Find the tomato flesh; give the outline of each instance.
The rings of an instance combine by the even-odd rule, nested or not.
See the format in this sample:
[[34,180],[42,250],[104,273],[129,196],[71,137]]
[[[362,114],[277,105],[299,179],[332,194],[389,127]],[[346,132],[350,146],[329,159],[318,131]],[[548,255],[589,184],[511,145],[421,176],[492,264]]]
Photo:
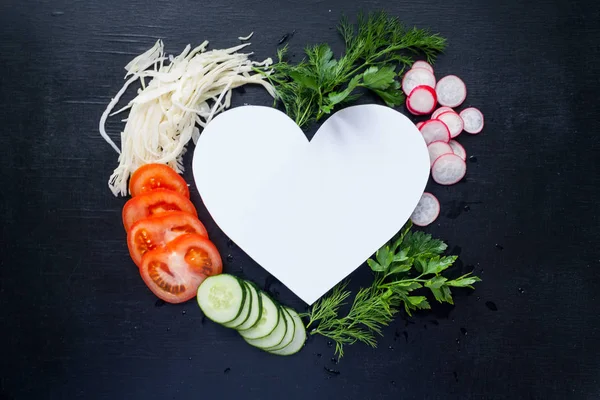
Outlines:
[[157,215],[175,211],[181,211],[197,217],[197,211],[189,199],[176,192],[164,189],[159,189],[135,196],[127,202],[123,209],[123,224],[128,233],[134,223],[142,219]]
[[180,211],[170,211],[137,221],[129,230],[127,240],[129,250],[131,257],[137,266],[141,266],[143,255],[147,252],[164,246],[176,238],[185,234],[195,233],[208,238],[208,234],[203,224],[196,218],[190,214]]
[[222,272],[222,261],[217,249],[206,237],[195,233],[181,235],[163,247],[148,251],[142,258],[142,264],[140,268],[140,275],[150,290],[159,298],[170,303],[179,303],[187,301],[194,297],[199,286],[207,276],[218,274]]
[[129,183],[129,189],[132,197],[158,189],[164,189],[174,191],[189,199],[189,189],[184,179],[171,168],[163,164],[146,164],[136,170],[132,176]]

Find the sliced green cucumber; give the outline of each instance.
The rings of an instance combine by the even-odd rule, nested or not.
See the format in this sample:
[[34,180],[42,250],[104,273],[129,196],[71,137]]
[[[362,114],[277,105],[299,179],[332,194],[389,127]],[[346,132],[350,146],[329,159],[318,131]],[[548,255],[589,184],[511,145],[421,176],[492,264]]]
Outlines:
[[281,306],[287,325],[287,327],[285,335],[282,341],[278,344],[274,346],[264,349],[268,351],[281,349],[288,345],[293,340],[294,336],[295,327],[295,323],[288,308]]
[[261,319],[262,313],[262,298],[259,294],[257,287],[252,283],[247,281],[243,281],[246,285],[247,291],[250,295],[252,304],[251,304],[249,317],[246,321],[235,329],[241,330],[245,330],[251,328]]
[[285,313],[282,307],[278,307],[279,317],[279,321],[275,329],[268,335],[264,337],[256,339],[249,339],[245,338],[246,342],[258,348],[265,349],[276,346],[281,343],[286,334],[287,330],[287,321],[285,317]]
[[236,277],[226,274],[221,274],[206,278],[203,283],[199,286],[197,294],[197,301],[204,314],[213,321],[221,324],[233,321],[241,314],[245,300],[246,294],[245,286]]
[[295,325],[294,336],[293,340],[286,346],[278,350],[270,350],[269,352],[273,354],[285,356],[294,354],[301,350],[306,340],[306,331],[303,323],[301,319],[297,313],[293,310],[289,309],[291,315]]
[[256,339],[264,337],[270,334],[276,327],[279,321],[280,314],[278,308],[268,295],[261,291],[259,295],[262,299],[262,313],[261,317],[258,321],[252,328],[245,330],[239,330],[240,334],[246,339]]
[[223,326],[235,329],[242,325],[250,317],[252,305],[253,296],[250,287],[246,283],[246,282],[238,278],[244,289],[246,293],[245,299],[242,310],[239,316],[230,322],[223,323]]

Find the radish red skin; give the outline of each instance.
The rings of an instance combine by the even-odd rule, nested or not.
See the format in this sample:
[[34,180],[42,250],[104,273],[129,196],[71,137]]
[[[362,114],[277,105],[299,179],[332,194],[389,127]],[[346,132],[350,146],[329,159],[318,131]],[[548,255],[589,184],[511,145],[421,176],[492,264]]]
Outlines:
[[[437,104],[437,95],[434,89],[426,85],[421,85],[414,88],[409,95],[406,100],[407,109],[414,115],[426,115],[431,113],[435,108]],[[424,92],[431,96],[432,102],[432,106],[426,110],[420,110],[416,109],[412,102],[417,96],[426,94]]]
[[[444,122],[436,119],[432,119],[432,120],[425,121],[425,122],[419,129],[423,136],[425,141],[428,145],[433,142],[436,141],[443,141],[447,143],[451,138],[449,130]],[[429,124],[442,124],[440,125],[439,126],[441,130],[442,125],[445,129],[444,133],[444,137],[437,137],[437,136],[432,140],[428,141],[428,137],[426,135],[427,131],[426,131],[428,123]]]

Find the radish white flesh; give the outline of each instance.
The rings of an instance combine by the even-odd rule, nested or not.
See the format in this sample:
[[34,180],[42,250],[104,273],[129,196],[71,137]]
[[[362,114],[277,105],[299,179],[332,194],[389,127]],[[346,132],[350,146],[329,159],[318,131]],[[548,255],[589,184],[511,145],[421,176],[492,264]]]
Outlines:
[[464,123],[461,117],[453,111],[448,112],[443,112],[436,117],[447,125],[450,132],[451,137],[454,138],[458,136],[462,132],[464,127]]
[[440,210],[440,206],[439,202],[435,196],[430,193],[426,192],[422,196],[417,205],[411,216],[411,220],[415,225],[420,226],[426,226],[430,224],[436,220],[439,214]]
[[422,122],[418,122],[415,124],[417,128],[418,129],[422,128],[421,127],[424,123],[424,121],[420,121]]
[[418,68],[422,68],[427,70],[431,72],[432,73],[434,73],[434,69],[433,68],[430,64],[425,61],[418,60],[420,61],[417,61],[413,64],[412,69]]
[[454,112],[454,110],[452,108],[444,106],[441,107],[434,111],[431,117],[432,119],[436,119],[439,115],[445,112]]
[[415,88],[410,94],[407,99],[407,107],[410,112],[416,115],[422,115],[431,113],[435,108],[437,102],[436,93],[430,86],[420,85]]
[[431,143],[427,146],[430,159],[430,165],[432,166],[437,158],[445,154],[454,154],[452,147],[447,143],[443,141],[436,141]]
[[416,68],[408,71],[405,75],[402,82],[402,89],[407,96],[418,86],[425,85],[435,89],[436,84],[436,80],[434,75],[429,71],[425,69],[421,68]]
[[450,135],[449,131],[447,127],[442,121],[436,120],[428,120],[421,126],[420,130],[422,134],[427,145],[433,142],[438,141],[442,141],[447,143],[450,139]]
[[460,157],[465,161],[466,161],[466,151],[462,145],[458,142],[455,140],[450,140],[448,143],[452,149],[454,154],[458,155]]
[[484,124],[484,117],[480,110],[474,107],[470,107],[462,111],[460,115],[464,122],[464,130],[471,134],[477,134],[481,132],[483,128]]
[[463,103],[466,97],[467,93],[466,87],[463,81],[455,75],[450,75],[441,79],[437,82],[436,89],[438,100],[440,105],[454,108],[457,107]]
[[460,181],[464,176],[466,172],[466,163],[460,156],[453,154],[444,154],[435,161],[433,165],[431,174],[434,181],[439,184],[444,185],[451,185]]

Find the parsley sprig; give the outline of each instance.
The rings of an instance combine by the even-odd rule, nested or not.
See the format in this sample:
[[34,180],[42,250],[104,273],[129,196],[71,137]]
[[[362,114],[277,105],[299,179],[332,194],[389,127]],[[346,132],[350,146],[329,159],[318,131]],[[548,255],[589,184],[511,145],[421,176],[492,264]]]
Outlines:
[[412,231],[409,223],[397,237],[378,250],[374,258],[368,260],[368,264],[375,275],[372,285],[358,291],[347,314],[340,317],[340,309],[351,295],[346,282],[339,284],[327,295],[317,301],[305,315],[309,320],[307,328],[315,327],[309,333],[323,335],[336,343],[335,352],[339,357],[343,356],[345,345],[361,342],[373,347],[377,345],[376,336],[382,334],[382,328],[390,324],[396,314],[403,308],[409,316],[415,310],[432,308],[425,295],[412,293],[419,289],[428,290],[438,302],[453,304],[451,287],[464,287],[474,289],[472,285],[481,280],[470,272],[454,279],[443,276],[443,272],[453,265],[458,257],[442,255],[448,247],[445,243],[419,231]]
[[344,40],[345,52],[339,59],[335,59],[330,46],[324,43],[305,48],[306,58],[297,64],[291,64],[286,61],[287,46],[278,51],[278,62],[272,66],[272,71],[268,78],[275,87],[278,93],[277,100],[282,103],[288,115],[301,127],[311,122],[320,120],[325,114],[330,114],[335,107],[355,100],[361,96],[362,92],[356,90],[362,87],[376,94],[390,107],[401,105],[404,99],[399,78],[405,68],[409,67],[413,64],[412,54],[423,54],[429,62],[434,62],[437,55],[444,50],[446,39],[422,29],[406,28],[397,18],[389,16],[382,11],[367,15],[359,14],[355,27],[344,17],[338,25],[338,30]]

